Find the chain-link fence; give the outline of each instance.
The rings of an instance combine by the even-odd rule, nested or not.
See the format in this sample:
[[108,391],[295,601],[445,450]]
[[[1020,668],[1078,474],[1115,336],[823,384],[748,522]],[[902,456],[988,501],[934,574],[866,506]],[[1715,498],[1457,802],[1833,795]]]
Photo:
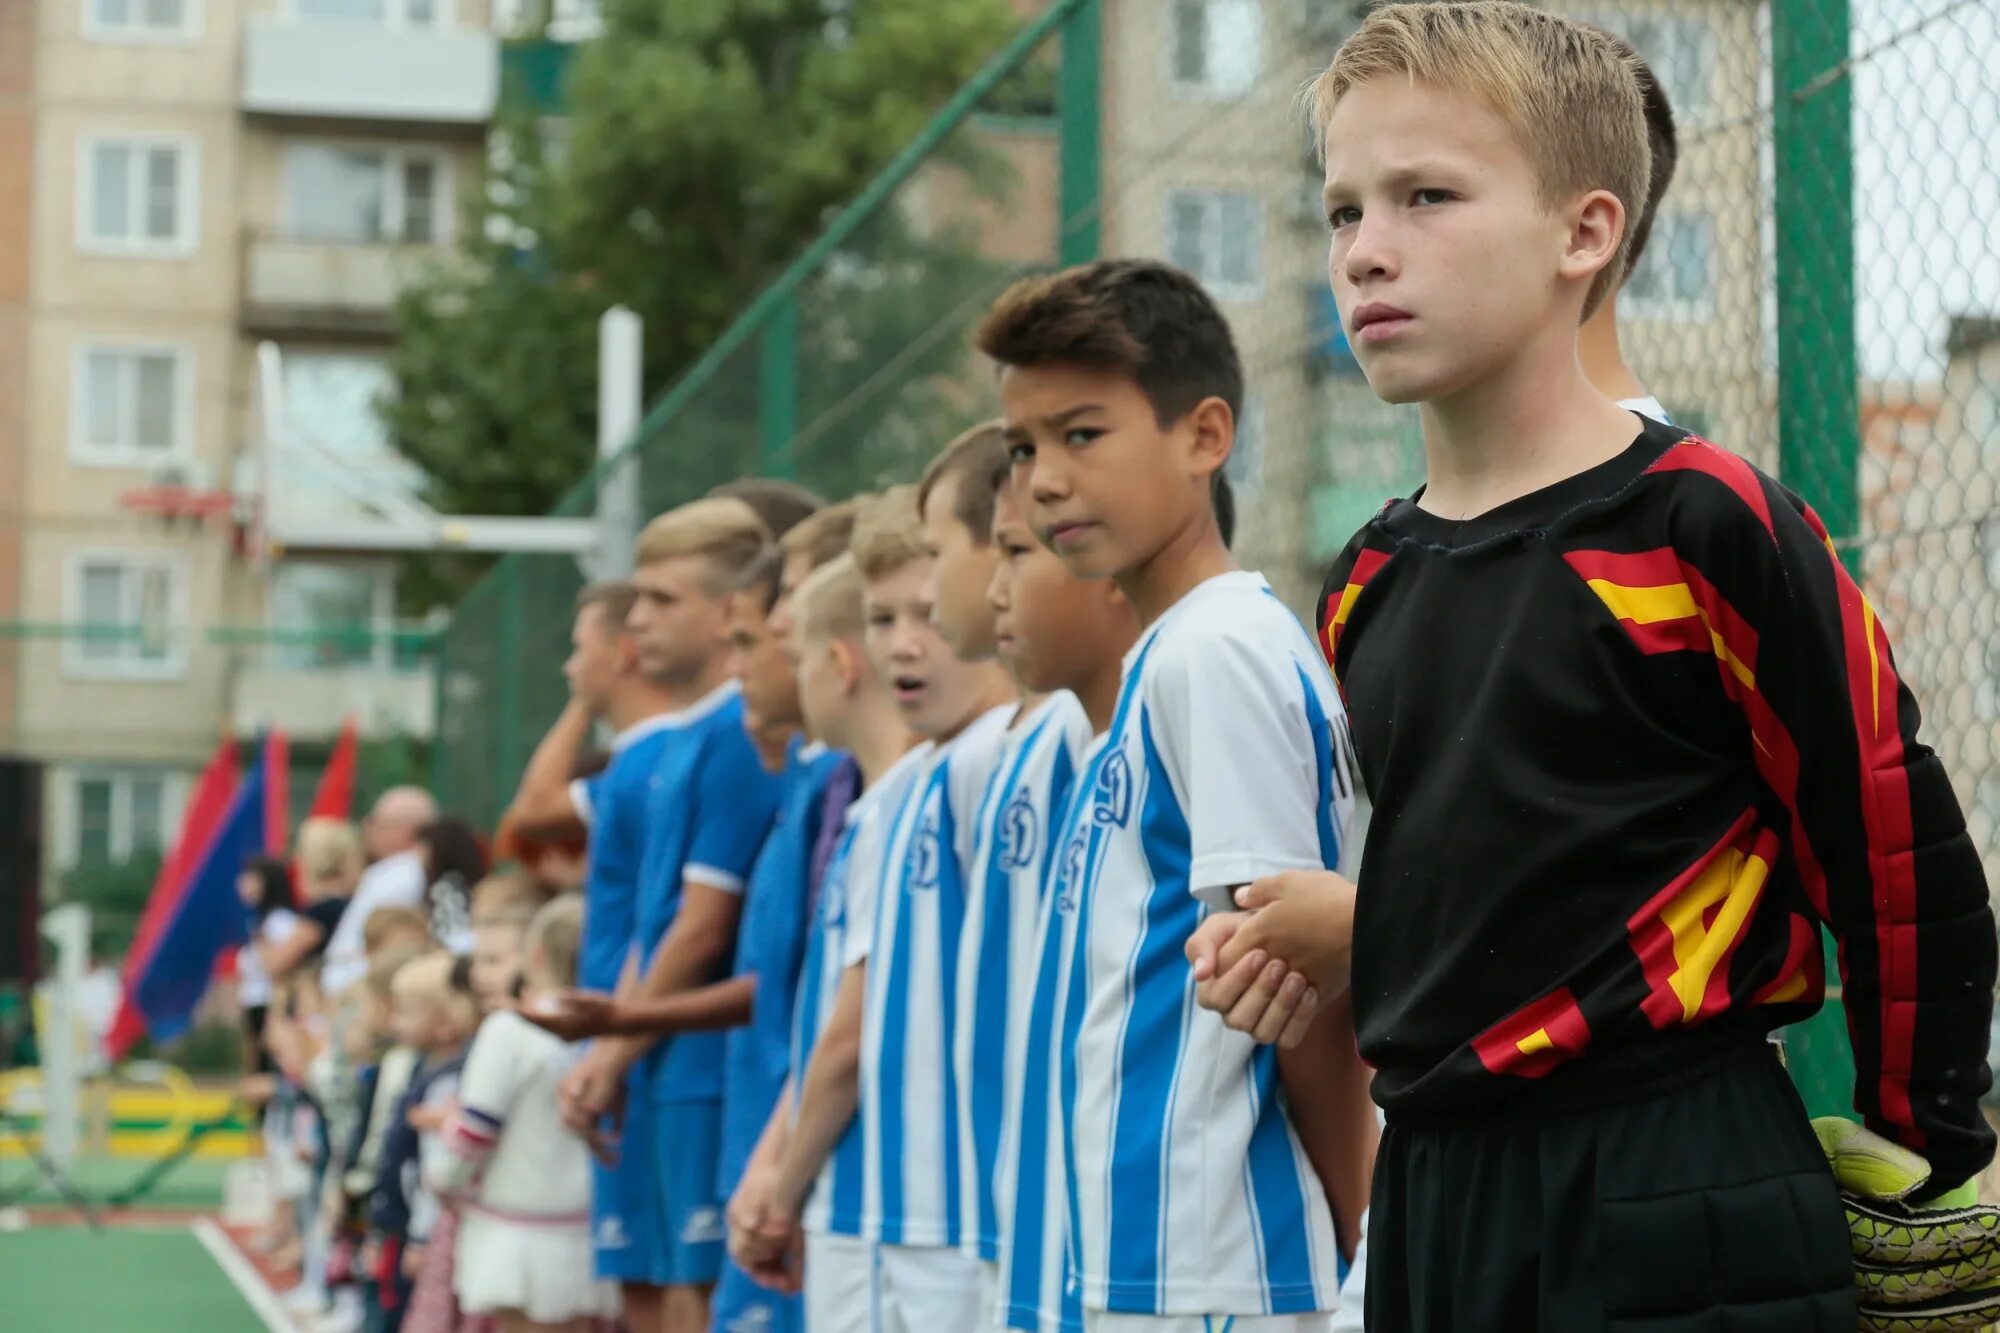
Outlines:
[[[830,495],[913,474],[929,451],[993,407],[992,378],[967,350],[968,331],[999,289],[1017,273],[1102,253],[1163,256],[1199,275],[1226,307],[1243,352],[1251,392],[1231,469],[1243,499],[1239,553],[1305,610],[1325,563],[1373,508],[1421,480],[1415,413],[1380,404],[1360,376],[1330,303],[1318,171],[1297,95],[1366,10],[1354,0],[1061,0],[1044,13],[653,409],[632,449],[647,514],[741,474],[792,475]],[[2000,336],[2000,0],[1559,0],[1553,7],[1623,33],[1653,65],[1679,119],[1679,166],[1642,259],[1618,301],[1625,358],[1675,418],[1775,471],[1817,506],[1888,624],[1991,871],[2000,858]],[[534,739],[558,709],[575,565],[550,556],[507,559],[460,607],[444,640],[438,783],[446,803],[489,819],[499,811]],[[1811,1031],[1798,1036],[1818,1104],[1844,1103],[1845,1083]],[[564,502],[570,516],[595,511],[594,479]]]

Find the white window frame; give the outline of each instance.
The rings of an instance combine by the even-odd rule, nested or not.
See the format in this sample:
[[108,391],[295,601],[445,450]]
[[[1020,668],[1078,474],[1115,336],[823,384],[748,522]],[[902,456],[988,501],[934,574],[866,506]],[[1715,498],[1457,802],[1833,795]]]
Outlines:
[[1266,236],[1266,209],[1264,199],[1251,188],[1225,185],[1175,187],[1166,192],[1163,228],[1164,252],[1170,262],[1174,262],[1174,221],[1177,204],[1191,198],[1201,200],[1216,216],[1211,219],[1220,228],[1222,202],[1231,197],[1250,201],[1253,220],[1252,230],[1255,240],[1251,257],[1256,276],[1249,282],[1229,282],[1220,277],[1220,254],[1204,255],[1204,270],[1212,262],[1217,274],[1194,270],[1194,275],[1217,301],[1250,302],[1263,298],[1267,281]]
[[137,778],[157,778],[161,783],[162,856],[170,849],[185,811],[188,788],[187,773],[174,769],[139,766],[91,765],[60,769],[57,840],[63,870],[81,864],[82,814],[81,787],[86,781],[111,783],[110,859],[115,863],[134,855],[133,840],[132,785]]
[[[82,33],[87,40],[108,44],[159,45],[188,45],[200,40],[204,30],[204,0],[182,0],[182,24],[176,29],[160,29],[137,25],[118,25],[105,23],[98,15],[98,8],[102,0],[83,0]],[[143,0],[130,0],[135,6]]]
[[[381,29],[387,31],[450,31],[457,27],[456,0],[434,0],[437,11],[436,22],[428,25],[411,23],[408,18],[408,0],[385,0],[388,11]],[[308,17],[301,14],[298,0],[286,0],[286,18],[290,23],[311,25],[338,24],[343,20]],[[364,23],[355,23],[356,28],[374,26]]]
[[88,565],[114,562],[130,567],[165,568],[169,578],[166,654],[154,661],[125,658],[101,660],[84,657],[82,638],[72,635],[63,641],[63,670],[73,679],[136,682],[165,682],[184,679],[188,666],[187,626],[189,618],[192,570],[187,553],[155,548],[92,548],[70,551],[65,562],[63,591],[64,621],[74,625],[83,623],[83,574]]
[[[81,466],[117,468],[148,468],[185,465],[193,459],[195,432],[195,351],[189,344],[131,339],[84,337],[74,344],[71,361],[69,460]],[[175,399],[172,440],[166,450],[156,450],[127,444],[108,448],[93,445],[86,437],[88,377],[87,367],[92,354],[164,355],[174,360]]]
[[[1165,81],[1177,97],[1186,100],[1236,102],[1244,100],[1255,92],[1266,65],[1266,26],[1263,0],[1220,0],[1221,3],[1239,4],[1255,18],[1250,37],[1256,47],[1249,79],[1243,88],[1219,87],[1209,76],[1199,80],[1182,79],[1177,61],[1178,17],[1176,10],[1182,0],[1164,0],[1164,47]],[[1218,0],[1197,0],[1206,10]]]
[[[194,135],[143,131],[89,131],[77,136],[77,169],[75,237],[79,250],[92,255],[141,258],[189,258],[197,252],[200,227],[199,196],[201,158],[199,139]],[[98,147],[121,146],[136,150],[171,149],[179,155],[176,236],[169,240],[98,237],[92,233],[96,186],[93,164]]]
[[1709,243],[1707,280],[1703,293],[1698,298],[1690,299],[1677,295],[1653,296],[1631,291],[1631,274],[1618,292],[1619,314],[1622,318],[1679,322],[1703,322],[1715,319],[1720,237],[1715,215],[1705,210],[1681,210],[1663,206],[1656,215],[1641,263],[1652,261],[1671,263],[1666,257],[1671,249],[1676,225],[1689,221],[1706,223]]
[[[454,163],[451,153],[441,148],[408,146],[396,143],[354,139],[302,138],[287,144],[280,163],[281,236],[306,244],[412,246],[448,247],[456,236]],[[293,210],[290,184],[293,154],[303,149],[380,153],[384,161],[384,231],[391,234],[374,241],[346,239],[306,232]],[[404,219],[406,201],[403,195],[403,167],[408,161],[421,159],[431,162],[437,187],[435,238],[427,242],[401,240],[394,235],[401,227],[388,225],[392,216],[399,225]]]

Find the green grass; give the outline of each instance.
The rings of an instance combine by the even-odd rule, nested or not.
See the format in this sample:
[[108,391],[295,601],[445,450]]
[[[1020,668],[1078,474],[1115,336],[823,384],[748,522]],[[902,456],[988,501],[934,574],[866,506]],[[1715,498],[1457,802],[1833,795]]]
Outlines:
[[44,1227],[20,1233],[0,1234],[0,1324],[10,1333],[89,1333],[155,1329],[162,1333],[266,1333],[264,1326],[197,1238],[185,1229],[113,1229],[94,1233],[79,1227]]
[[[128,1206],[213,1210],[221,1204],[223,1178],[232,1162],[224,1159],[189,1159],[179,1163],[156,1183],[146,1195]],[[68,1175],[73,1185],[94,1203],[103,1203],[139,1179],[152,1166],[149,1161],[131,1159],[79,1158]],[[0,1197],[29,1206],[61,1205],[62,1201],[31,1161],[16,1157],[0,1159]],[[33,1188],[23,1199],[14,1197],[32,1183]],[[1,1320],[0,1327],[12,1329]]]

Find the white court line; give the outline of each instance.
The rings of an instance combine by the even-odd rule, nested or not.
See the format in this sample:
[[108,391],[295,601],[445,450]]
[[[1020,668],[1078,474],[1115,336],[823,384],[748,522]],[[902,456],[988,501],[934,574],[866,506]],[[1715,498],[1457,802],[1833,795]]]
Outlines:
[[211,1218],[201,1217],[190,1224],[190,1229],[214,1259],[271,1333],[292,1333],[295,1327],[271,1289],[257,1270],[240,1252],[232,1241]]

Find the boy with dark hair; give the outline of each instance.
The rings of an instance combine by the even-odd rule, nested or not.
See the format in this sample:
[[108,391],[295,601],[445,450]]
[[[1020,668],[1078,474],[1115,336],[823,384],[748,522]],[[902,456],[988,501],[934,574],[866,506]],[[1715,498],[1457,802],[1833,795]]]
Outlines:
[[[1379,1330],[1855,1329],[1857,1276],[1865,1328],[1941,1329],[1991,1321],[1994,1210],[1966,1207],[1994,1139],[1980,1112],[1996,944],[1980,863],[1874,612],[1805,504],[1732,453],[1618,408],[1578,366],[1577,329],[1624,273],[1627,215],[1650,177],[1640,93],[1629,60],[1599,31],[1506,0],[1377,8],[1318,82],[1334,292],[1364,371],[1381,397],[1422,405],[1429,485],[1378,513],[1335,564],[1322,600],[1323,648],[1343,687],[1374,808],[1359,894],[1338,875],[1282,875],[1255,884],[1195,942],[1204,1001],[1265,1036],[1307,1013],[1306,982],[1330,994],[1351,977],[1360,1042],[1388,1117],[1373,1192],[1367,1319]],[[1824,996],[1819,926],[1839,943],[1861,1114],[1876,1132],[1872,1162],[1901,1202],[1840,1201],[1857,1126],[1815,1136],[1765,1033],[1811,1014]],[[1273,995],[1266,955],[1298,971]]]
[[993,657],[993,612],[985,597],[998,559],[992,545],[993,490],[989,478],[1007,459],[999,423],[987,421],[954,438],[927,466],[916,488],[915,505],[922,527],[922,541],[932,558],[932,618],[947,645],[961,661],[982,662]]
[[1372,1128],[1350,1039],[1333,1013],[1283,1058],[1196,1008],[1185,947],[1201,919],[1239,886],[1280,870],[1336,868],[1353,799],[1341,705],[1308,636],[1258,575],[1237,570],[1218,529],[1216,480],[1230,452],[1243,391],[1240,364],[1226,321],[1195,280],[1158,262],[1104,261],[1018,284],[1002,296],[977,333],[977,345],[997,362],[1015,486],[1038,537],[1081,579],[1111,578],[1142,626],[1104,742],[1081,777],[1057,839],[1051,887],[1069,945],[1057,1050],[1067,1228],[1086,1328],[1196,1331],[1226,1320],[1240,1333],[1321,1329],[1336,1299],[1338,1255],[1329,1191],[1352,1227]]
[[980,909],[968,904],[968,921],[984,918],[982,937],[1006,962],[1003,986],[996,986],[992,967],[976,973],[985,993],[968,996],[962,980],[959,1069],[980,1171],[977,1191],[966,1189],[979,1210],[977,1250],[990,1269],[1000,1326],[1034,1333],[1081,1325],[1064,1253],[1066,1210],[1048,1206],[1065,1198],[1054,1044],[1061,1025],[1063,919],[1047,889],[1057,832],[1096,736],[1107,730],[1119,695],[1124,657],[1140,630],[1129,604],[1110,580],[1079,580],[1035,537],[1006,471],[994,475],[993,543],[999,556],[989,596],[995,610],[997,654],[1024,691],[1023,712],[1002,752],[984,803],[971,881]]

